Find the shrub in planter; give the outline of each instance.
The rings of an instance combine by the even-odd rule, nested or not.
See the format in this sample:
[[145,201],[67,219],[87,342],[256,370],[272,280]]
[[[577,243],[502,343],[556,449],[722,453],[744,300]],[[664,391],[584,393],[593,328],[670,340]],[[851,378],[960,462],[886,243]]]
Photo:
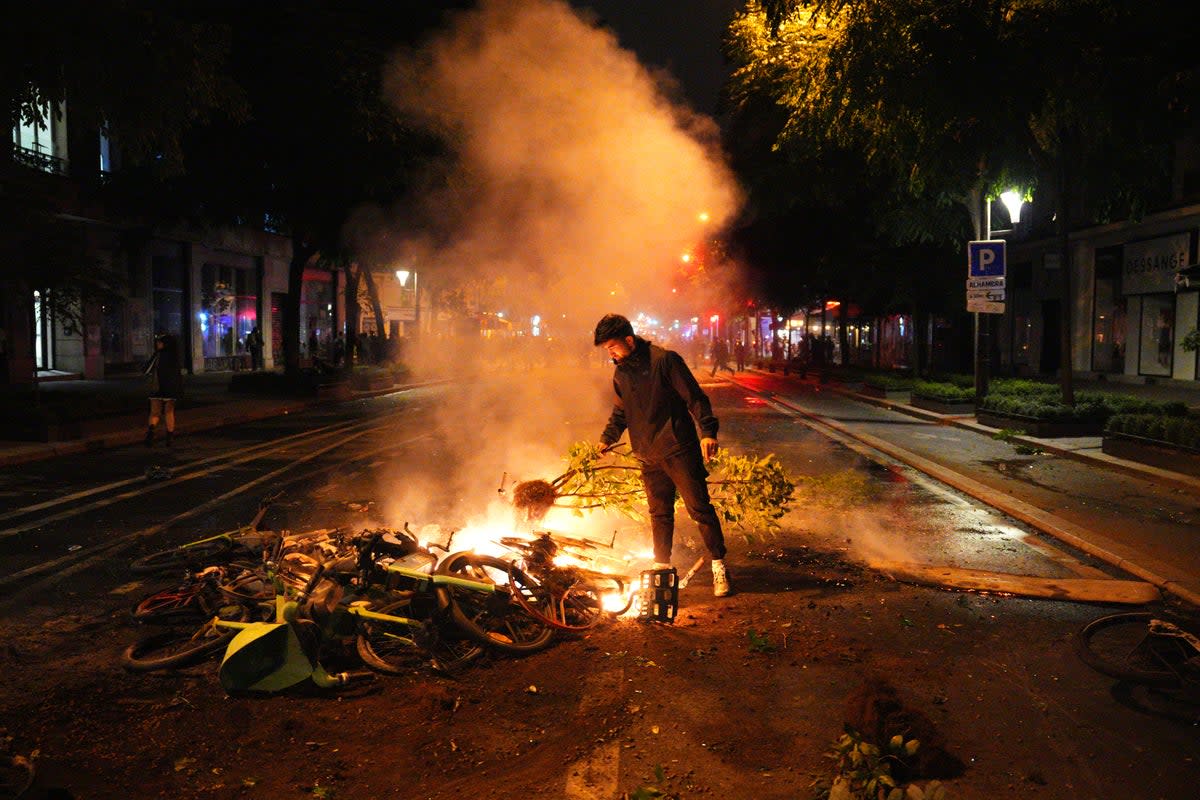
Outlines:
[[940,384],[947,384],[962,388],[974,389],[975,379],[972,374],[956,373],[949,373],[947,374],[932,374],[925,378],[928,382]]
[[950,382],[927,380],[914,381],[912,388],[913,395],[927,398],[948,404],[975,402],[975,391],[973,386],[960,386]]
[[1005,378],[992,380],[989,384],[989,397],[993,395],[1016,396],[1028,398],[1045,398],[1056,399],[1061,396],[1061,389],[1058,384],[1024,379]]
[[1200,450],[1200,419],[1187,416],[1140,413],[1142,414],[1117,414],[1109,418],[1105,429],[1105,433],[1122,434],[1169,443]]
[[[1102,392],[1077,392],[1075,407],[1067,406],[1061,402],[1058,387],[1053,384],[1042,384],[1024,380],[1005,382],[1004,390],[990,394],[978,404],[981,410],[1034,418],[1055,422],[1086,422],[1103,423],[1115,414],[1145,413],[1172,416],[1186,415],[1187,407],[1180,402],[1161,403],[1125,395]],[[1023,391],[1017,392],[1012,390],[1019,387]]]
[[867,375],[863,379],[864,385],[886,391],[908,391],[912,389],[914,382],[912,377],[904,374],[884,373]]

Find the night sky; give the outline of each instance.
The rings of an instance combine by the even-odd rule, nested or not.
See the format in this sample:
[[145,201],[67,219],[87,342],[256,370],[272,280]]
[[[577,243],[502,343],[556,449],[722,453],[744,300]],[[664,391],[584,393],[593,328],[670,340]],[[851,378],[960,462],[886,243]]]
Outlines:
[[745,5],[742,0],[570,0],[573,6],[592,9],[603,23],[616,32],[622,46],[635,52],[644,63],[664,68],[676,76],[695,110],[709,114],[714,113],[719,90],[725,76],[725,69],[720,49],[724,31],[734,11]]

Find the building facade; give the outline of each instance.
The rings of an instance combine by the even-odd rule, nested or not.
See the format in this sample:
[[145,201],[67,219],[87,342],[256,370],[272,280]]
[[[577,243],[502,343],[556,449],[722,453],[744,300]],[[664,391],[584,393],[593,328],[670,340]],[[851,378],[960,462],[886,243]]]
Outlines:
[[[287,294],[291,239],[254,225],[197,229],[157,226],[113,209],[103,187],[120,167],[118,155],[103,134],[70,128],[67,109],[46,116],[44,125],[21,124],[13,128],[11,157],[0,162],[0,193],[9,212],[0,232],[0,324],[8,383],[26,383],[49,377],[99,378],[136,369],[152,355],[154,335],[168,332],[180,338],[184,366],[190,373],[250,368],[245,338],[256,325],[263,334],[265,368],[282,362],[282,311]],[[329,343],[344,317],[344,288],[337,272],[309,266],[303,276],[300,322],[302,356],[312,358],[310,342]],[[61,275],[78,275],[80,287],[63,285]],[[50,296],[54,291],[71,295],[69,302]]]
[[1070,302],[1073,371],[1084,376],[1133,381],[1198,381],[1198,352],[1184,348],[1184,338],[1200,324],[1200,288],[1177,280],[1177,274],[1197,262],[1200,227],[1200,203],[1149,214],[1140,220],[1082,229],[1070,233],[1070,301],[1064,297],[1066,284],[1056,242],[1047,240],[1016,241],[1009,244],[1009,300],[1004,316],[997,315],[996,343],[1001,368],[1020,374],[1054,375],[1060,367],[1061,304]]

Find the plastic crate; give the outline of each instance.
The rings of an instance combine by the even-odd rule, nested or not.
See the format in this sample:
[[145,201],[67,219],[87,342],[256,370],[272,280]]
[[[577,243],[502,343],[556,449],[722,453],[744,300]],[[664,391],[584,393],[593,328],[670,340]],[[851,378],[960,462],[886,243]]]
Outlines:
[[638,592],[638,618],[643,621],[673,623],[678,610],[679,580],[678,571],[674,568],[669,569],[647,570],[640,572]]

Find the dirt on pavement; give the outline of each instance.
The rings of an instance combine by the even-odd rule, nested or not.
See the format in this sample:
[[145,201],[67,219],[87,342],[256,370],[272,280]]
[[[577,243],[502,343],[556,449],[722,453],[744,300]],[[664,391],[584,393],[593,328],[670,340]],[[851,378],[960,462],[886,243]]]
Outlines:
[[[336,691],[300,688],[275,696],[228,696],[217,683],[214,662],[173,673],[129,674],[119,666],[119,652],[138,634],[128,617],[129,594],[109,594],[105,609],[63,592],[74,612],[35,607],[8,628],[0,654],[2,723],[14,752],[35,756],[38,778],[32,797],[119,798],[434,798],[620,797],[647,786],[676,797],[806,798],[815,781],[831,778],[832,763],[825,754],[844,726],[848,696],[877,675],[894,685],[907,705],[929,718],[964,769],[946,781],[953,797],[1122,797],[1109,773],[1154,775],[1163,755],[1120,746],[1124,763],[1110,764],[1112,743],[1101,728],[1114,707],[1107,681],[1079,664],[1067,640],[1076,624],[1099,613],[1094,607],[956,593],[903,585],[846,560],[835,542],[812,548],[810,533],[791,530],[755,547],[735,541],[730,557],[737,592],[728,598],[713,598],[706,569],[682,593],[680,614],[673,625],[620,620],[581,636],[562,638],[546,651],[522,658],[490,657],[451,680],[429,673],[390,677]],[[1194,761],[1172,780],[1195,779]]]

